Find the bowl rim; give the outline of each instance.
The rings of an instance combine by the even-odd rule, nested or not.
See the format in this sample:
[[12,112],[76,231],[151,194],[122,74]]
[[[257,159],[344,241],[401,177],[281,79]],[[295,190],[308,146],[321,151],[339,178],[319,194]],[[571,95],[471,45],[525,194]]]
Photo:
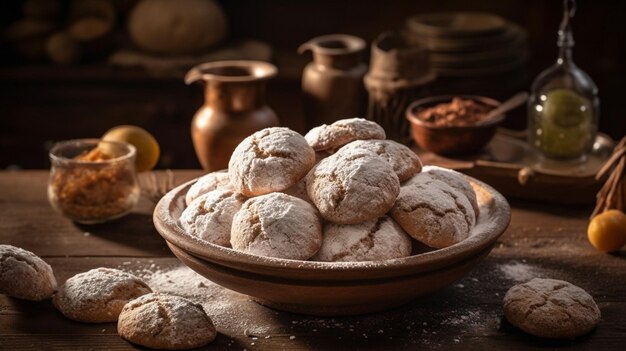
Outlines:
[[496,107],[502,103],[495,99],[489,97],[469,94],[449,94],[447,95],[440,95],[423,98],[414,101],[406,108],[405,117],[412,125],[417,125],[423,128],[442,131],[449,130],[458,130],[481,129],[491,127],[500,124],[505,119],[506,114],[501,114],[486,123],[478,125],[474,124],[465,126],[437,126],[426,123],[415,116],[413,111],[417,108],[427,104],[451,102],[454,97],[459,97],[465,99],[470,99],[480,103]]
[[[197,178],[180,185],[169,192],[158,202],[153,214],[154,225],[161,236],[167,241],[199,258],[209,261],[251,272],[267,271],[278,272],[324,272],[345,277],[347,273],[366,272],[373,278],[384,276],[395,276],[406,275],[435,270],[456,263],[474,255],[495,243],[498,238],[504,233],[510,222],[511,214],[509,205],[504,196],[488,185],[471,177],[467,177],[470,182],[483,189],[491,196],[490,206],[494,214],[483,230],[474,233],[466,239],[448,247],[406,257],[380,261],[352,262],[325,262],[296,260],[259,256],[238,251],[211,243],[186,234],[178,224],[178,219],[171,216],[171,209],[184,199],[186,192],[191,185],[196,182]],[[357,279],[364,279],[361,275]]]

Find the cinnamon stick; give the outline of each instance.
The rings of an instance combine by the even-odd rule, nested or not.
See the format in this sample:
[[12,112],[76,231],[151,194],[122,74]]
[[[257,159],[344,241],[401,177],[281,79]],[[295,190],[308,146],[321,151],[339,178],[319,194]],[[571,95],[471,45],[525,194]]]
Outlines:
[[597,202],[591,217],[592,218],[596,215],[601,213],[610,209],[616,209],[624,212],[626,204],[626,136],[616,146],[612,155],[603,167],[596,173],[596,179],[601,179],[605,177],[608,172],[611,172],[604,184],[597,195]]

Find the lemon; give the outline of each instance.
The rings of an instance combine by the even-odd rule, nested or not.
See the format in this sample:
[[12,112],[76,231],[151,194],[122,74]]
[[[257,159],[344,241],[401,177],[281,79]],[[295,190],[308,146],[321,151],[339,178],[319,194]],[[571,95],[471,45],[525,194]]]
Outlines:
[[576,126],[566,127],[562,127],[558,126],[548,119],[539,119],[537,126],[541,129],[541,134],[536,137],[537,146],[545,153],[551,157],[564,158],[574,158],[584,153],[591,141],[590,126],[585,124]]
[[592,106],[588,99],[572,90],[566,89],[555,89],[545,93],[545,102],[543,108],[543,112],[546,118],[551,121],[556,125],[560,127],[571,127],[583,124],[588,124],[592,118]]
[[609,210],[594,217],[591,221],[588,228],[588,239],[593,246],[599,250],[606,252],[612,252],[617,251],[626,244],[626,214],[618,210]]
[[141,172],[151,170],[158,162],[160,151],[159,145],[155,138],[148,132],[144,129],[136,126],[128,125],[123,125],[112,128],[103,135],[102,140],[118,142],[125,142],[133,145],[136,149],[136,168],[137,172]]

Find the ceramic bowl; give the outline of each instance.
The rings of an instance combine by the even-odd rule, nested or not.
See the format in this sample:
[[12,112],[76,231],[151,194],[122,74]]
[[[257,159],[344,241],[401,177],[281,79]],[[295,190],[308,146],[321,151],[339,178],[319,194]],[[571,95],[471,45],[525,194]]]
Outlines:
[[184,264],[210,280],[229,289],[248,295],[254,300],[264,305],[280,310],[313,315],[351,315],[380,311],[401,305],[421,296],[432,293],[461,278],[488,255],[496,241],[505,230],[510,220],[510,208],[504,197],[489,186],[472,178],[471,183],[476,191],[480,208],[477,224],[469,238],[447,248],[421,253],[404,258],[373,262],[335,263],[291,260],[257,256],[215,245],[185,234],[178,219],[185,207],[185,194],[194,181],[182,185],[167,193],[156,206],[153,219],[157,230],[167,242],[171,250]]
[[464,99],[469,99],[485,105],[496,107],[501,103],[496,100],[485,97],[469,95],[446,95],[442,96],[431,97],[418,100],[409,105],[406,112],[406,118],[410,122],[412,135],[415,141],[422,149],[443,155],[455,155],[476,153],[483,149],[491,140],[495,134],[498,126],[504,121],[506,115],[502,115],[489,121],[479,125],[459,126],[437,126],[426,123],[416,117],[417,113],[423,110],[437,105],[443,103],[448,103],[452,101],[453,97],[460,97]]

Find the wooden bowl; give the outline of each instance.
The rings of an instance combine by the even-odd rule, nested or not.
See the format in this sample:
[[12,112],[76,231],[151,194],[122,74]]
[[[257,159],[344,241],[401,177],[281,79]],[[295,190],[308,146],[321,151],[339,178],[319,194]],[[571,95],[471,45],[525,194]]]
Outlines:
[[167,242],[171,250],[183,263],[202,275],[220,285],[247,295],[259,303],[280,310],[315,315],[352,315],[380,311],[401,305],[421,296],[437,291],[464,276],[490,252],[495,242],[508,226],[510,218],[510,208],[504,197],[488,185],[471,178],[471,182],[477,194],[480,210],[476,226],[468,239],[446,248],[423,253],[404,258],[374,262],[336,263],[290,260],[252,255],[209,243],[186,234],[177,220],[185,207],[185,194],[195,180],[184,184],[167,193],[157,205],[153,216],[155,227]]
[[443,103],[448,103],[452,101],[453,97],[460,97],[464,99],[470,99],[483,104],[496,107],[501,103],[496,100],[485,97],[469,95],[446,95],[442,96],[431,97],[418,100],[409,105],[406,112],[406,118],[410,122],[412,135],[415,141],[422,149],[443,155],[453,155],[470,154],[475,153],[483,149],[491,140],[494,136],[498,126],[506,119],[504,114],[485,123],[480,125],[458,126],[435,126],[424,122],[416,117],[416,114],[423,110],[437,105]]

